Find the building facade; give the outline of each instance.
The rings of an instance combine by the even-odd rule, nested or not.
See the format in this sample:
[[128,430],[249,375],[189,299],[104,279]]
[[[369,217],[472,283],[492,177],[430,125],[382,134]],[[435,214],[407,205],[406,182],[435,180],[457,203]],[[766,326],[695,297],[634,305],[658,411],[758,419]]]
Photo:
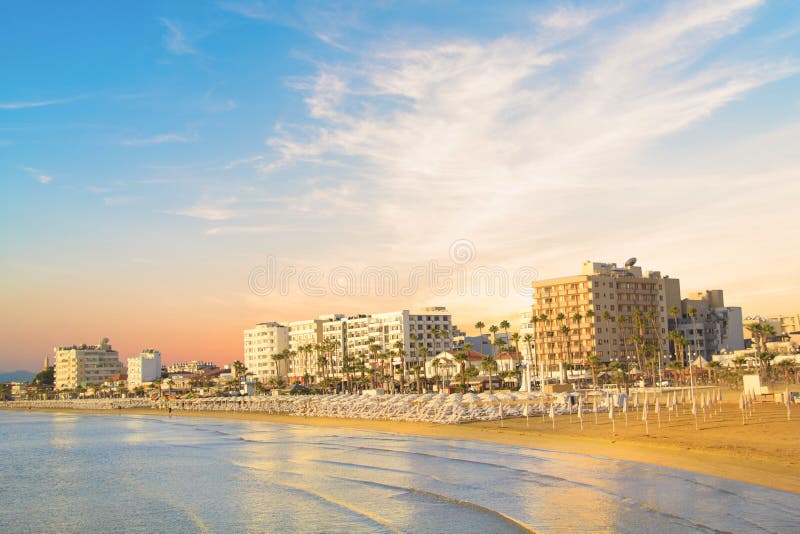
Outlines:
[[300,382],[305,384],[308,378],[321,375],[318,363],[316,352],[323,340],[323,319],[312,319],[310,320],[296,321],[288,324],[288,341],[291,354],[287,364],[287,373],[291,382]]
[[663,358],[668,353],[667,314],[664,278],[659,272],[644,272],[631,258],[623,268],[613,263],[584,262],[582,275],[533,282],[534,300],[531,322],[535,325],[535,350],[541,363],[585,363],[589,357],[596,356],[602,361],[623,361],[636,362],[644,346],[650,347]]
[[125,370],[119,359],[118,351],[113,350],[107,338],[103,338],[98,345],[78,345],[54,348],[55,356],[55,389],[74,389],[80,386],[87,386],[100,385],[109,377],[120,374]]
[[203,371],[216,368],[216,366],[213,362],[209,361],[194,360],[187,362],[177,362],[165,367],[168,374],[177,373],[186,373],[197,374]]
[[[678,320],[677,328],[686,340],[688,355],[695,359],[699,356],[710,361],[715,354],[745,349],[743,330],[742,308],[738,307],[725,307],[723,290],[716,289],[692,293],[686,298],[682,299],[680,308],[681,314]],[[694,317],[690,315],[690,310],[694,310]]]
[[138,356],[127,358],[128,370],[127,385],[129,390],[133,390],[144,383],[151,382],[161,377],[162,368],[161,359],[161,354],[158,350],[152,349],[144,349]]
[[256,376],[262,383],[266,383],[270,380],[287,377],[288,362],[284,360],[275,360],[272,356],[280,354],[289,349],[288,327],[275,322],[259,323],[254,328],[244,330],[244,364],[249,372]]
[[[293,382],[317,382],[324,378],[341,378],[345,376],[347,366],[360,365],[375,369],[390,364],[408,367],[418,362],[432,358],[436,353],[453,349],[453,335],[459,331],[453,327],[451,314],[444,307],[429,307],[415,311],[403,310],[391,312],[345,316],[341,314],[324,315],[315,319],[291,322],[284,326],[279,323],[265,323],[245,332],[245,364],[253,373],[262,368],[268,370],[267,377],[273,376],[272,371],[279,372]],[[289,357],[285,368],[272,365],[271,354],[289,348]],[[285,330],[286,346],[280,343],[279,329]],[[259,362],[255,362],[256,352],[264,355]],[[273,344],[269,344],[270,339],[276,340]]]

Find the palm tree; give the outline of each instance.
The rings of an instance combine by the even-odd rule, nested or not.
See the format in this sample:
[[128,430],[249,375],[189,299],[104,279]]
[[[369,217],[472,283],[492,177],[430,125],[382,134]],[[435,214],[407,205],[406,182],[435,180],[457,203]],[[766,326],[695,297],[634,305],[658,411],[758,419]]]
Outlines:
[[[580,313],[576,312],[572,317],[573,322],[577,323],[576,324],[576,331],[578,334],[578,338],[580,341],[580,324],[583,318],[583,317]],[[571,345],[571,340],[570,343]]]
[[412,366],[412,370],[415,374],[416,381],[417,393],[422,393],[422,388],[420,370],[421,372],[421,367],[418,363]]
[[238,360],[233,362],[232,367],[234,371],[234,373],[237,378],[242,376],[246,373],[247,369],[244,364],[240,361],[239,362]]
[[515,333],[511,334],[511,341],[514,345],[516,354],[520,354],[519,345],[520,337],[519,333],[515,332]]
[[484,327],[485,329],[485,323],[481,322],[483,321],[479,321],[475,323],[474,328],[478,329],[479,331],[479,335],[482,339],[482,331]]
[[[687,313],[691,319],[693,327],[693,346],[695,350],[695,355],[699,354],[698,353],[698,341],[696,321],[697,309],[694,307],[690,307],[687,311]],[[693,360],[693,357],[691,354],[689,358],[690,378],[691,395],[693,402],[695,398],[694,387]]]
[[494,325],[489,326],[489,330],[492,335],[492,341],[494,342],[495,338],[496,340],[496,335],[499,330],[498,326]]
[[[426,364],[427,362],[428,352],[429,354],[428,348],[424,346],[419,349],[419,354],[421,358],[421,364],[423,369],[427,368]],[[427,379],[427,371],[426,374],[425,378]],[[420,365],[419,361],[418,363],[418,367]]]
[[463,350],[457,352],[454,356],[454,360],[458,363],[460,368],[459,375],[462,393],[466,390],[466,364],[468,360],[468,355],[467,351]]
[[[679,351],[680,346],[679,346],[681,334],[678,330],[671,330],[668,335],[673,344],[675,355],[675,361],[680,362],[680,366],[683,367],[684,362],[680,349]],[[680,360],[678,359],[680,355]]]
[[564,324],[559,330],[563,337],[564,348],[567,355],[567,359],[570,363],[572,362],[571,347],[570,339],[569,338],[571,330],[568,325]]
[[289,357],[289,353],[288,349],[281,352],[272,354],[271,357],[275,365],[275,370],[276,374],[273,378],[273,383],[276,383],[274,379],[281,377],[279,365],[279,362],[284,361]]
[[592,373],[592,377],[593,385],[594,389],[597,389],[597,377],[596,370],[598,366],[603,362],[601,360],[595,353],[587,358],[587,361],[590,367]]
[[669,308],[669,312],[670,316],[672,316],[674,323],[675,327],[674,329],[675,331],[679,330],[678,316],[681,314],[680,310],[677,306],[673,306]]
[[538,355],[533,349],[534,334],[528,333],[523,336],[523,340],[526,344],[528,349],[528,353],[529,359],[532,355],[533,359],[533,365],[534,367],[532,376],[536,376],[538,373]]
[[768,351],[767,342],[768,344],[768,338],[776,335],[776,331],[772,325],[766,322],[761,322],[749,325],[746,327],[752,334],[757,346],[756,347],[757,352],[762,353],[767,353]]
[[493,371],[497,369],[497,364],[493,357],[486,355],[481,362],[481,366],[483,370],[487,372],[489,377],[489,382],[490,394],[494,393],[493,392]]
[[658,325],[658,316],[655,311],[651,310],[644,315],[650,321],[656,337],[658,346],[656,351],[658,358],[659,384],[663,381],[662,370],[662,362],[663,360],[661,331]]
[[404,343],[398,339],[393,345],[395,352],[401,361],[400,370],[400,381],[401,391],[403,390],[405,382],[405,376],[406,364],[405,359],[406,353],[404,347]]
[[638,333],[636,336],[632,336],[637,356],[637,365],[644,376],[646,367],[646,361],[644,342],[645,342],[644,335],[644,315],[640,308],[635,308],[633,315],[633,323]]
[[[374,343],[374,339],[370,338],[371,343],[368,348],[371,355],[371,367],[374,371],[376,364],[377,366],[378,354],[382,350],[382,346],[378,344]],[[377,387],[373,379],[373,388]],[[374,380],[375,375],[373,372],[372,376]]]
[[511,326],[508,320],[502,320],[499,324],[500,328],[504,330],[506,335],[506,340],[508,341],[510,340],[508,332],[508,330]]

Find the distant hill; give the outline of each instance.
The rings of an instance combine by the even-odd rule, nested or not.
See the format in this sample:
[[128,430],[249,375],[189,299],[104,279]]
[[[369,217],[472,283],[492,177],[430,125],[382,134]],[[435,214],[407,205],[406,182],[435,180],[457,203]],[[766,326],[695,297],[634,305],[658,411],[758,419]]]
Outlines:
[[31,382],[36,375],[37,374],[32,372],[23,370],[19,370],[17,371],[0,373],[0,383],[11,382]]

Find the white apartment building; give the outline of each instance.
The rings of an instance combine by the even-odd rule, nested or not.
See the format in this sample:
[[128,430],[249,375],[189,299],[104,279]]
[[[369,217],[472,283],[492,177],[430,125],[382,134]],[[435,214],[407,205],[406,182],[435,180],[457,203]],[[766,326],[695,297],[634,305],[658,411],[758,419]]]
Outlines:
[[318,369],[318,373],[316,377],[326,376],[328,377],[341,376],[347,340],[346,331],[347,320],[343,314],[334,314],[320,317],[324,322],[322,323],[323,349],[321,355],[326,357],[327,363],[324,369]]
[[288,328],[276,322],[258,323],[254,328],[244,330],[244,363],[249,373],[254,374],[263,384],[274,378],[287,377],[287,360],[275,361],[271,356],[281,353],[289,348]]
[[211,361],[193,360],[188,362],[177,362],[172,364],[167,367],[167,371],[169,374],[178,373],[188,373],[197,374],[201,372],[201,371],[213,369],[217,366]]
[[161,354],[158,350],[152,349],[145,349],[137,356],[128,358],[128,389],[133,390],[145,383],[158,379],[161,375]]
[[316,352],[319,344],[323,342],[323,326],[325,319],[312,319],[292,322],[288,323],[288,335],[289,349],[293,353],[287,364],[287,372],[291,382],[299,381],[305,382],[305,376],[314,377],[322,374],[318,368]]
[[[260,369],[278,372],[270,356],[287,348],[293,353],[288,362],[284,374],[292,381],[304,381],[306,374],[315,382],[325,377],[341,377],[345,358],[352,358],[352,362],[363,360],[369,365],[378,366],[379,362],[372,360],[376,352],[370,349],[377,345],[379,353],[392,353],[394,365],[404,364],[408,366],[422,359],[423,347],[427,350],[428,360],[439,352],[452,350],[454,333],[459,331],[453,327],[451,315],[444,307],[431,307],[412,312],[405,310],[374,314],[360,314],[347,317],[341,314],[323,315],[315,319],[290,322],[286,327],[278,323],[265,323],[245,332],[245,364],[252,373]],[[276,341],[273,346],[268,344],[269,339],[278,339],[278,332],[282,328],[285,332],[287,347]],[[267,356],[258,364],[252,359],[258,351],[257,346]],[[318,363],[318,356],[324,356],[328,362],[323,368]],[[253,364],[248,363],[249,355]],[[267,378],[274,375],[267,373]]]
[[119,355],[108,343],[108,338],[103,338],[98,345],[77,345],[54,348],[55,356],[55,389],[72,389],[82,386],[100,385],[109,377],[122,373],[124,369],[119,359]]

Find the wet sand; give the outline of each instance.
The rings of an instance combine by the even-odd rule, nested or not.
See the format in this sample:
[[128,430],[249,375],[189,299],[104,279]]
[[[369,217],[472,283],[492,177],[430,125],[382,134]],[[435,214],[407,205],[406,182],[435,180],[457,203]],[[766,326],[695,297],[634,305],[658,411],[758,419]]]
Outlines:
[[[800,494],[800,406],[793,406],[792,421],[787,421],[786,407],[771,401],[756,403],[752,416],[743,426],[741,413],[732,391],[716,415],[709,415],[704,423],[702,413],[698,415],[698,431],[691,413],[679,411],[679,416],[669,421],[665,409],[661,414],[661,428],[651,407],[649,415],[649,436],[639,413],[632,409],[626,426],[624,414],[617,414],[614,433],[607,413],[598,414],[596,425],[593,413],[585,414],[582,431],[577,416],[556,416],[555,430],[549,417],[531,416],[528,421],[523,417],[500,421],[470,423],[458,425],[354,419],[304,417],[247,412],[181,412],[173,409],[172,417],[186,416],[345,428],[455,439],[473,440],[592,455],[671,467],[765,486],[776,489]],[[80,413],[95,413],[111,415],[168,415],[165,410],[129,409],[112,411],[80,409]]]

